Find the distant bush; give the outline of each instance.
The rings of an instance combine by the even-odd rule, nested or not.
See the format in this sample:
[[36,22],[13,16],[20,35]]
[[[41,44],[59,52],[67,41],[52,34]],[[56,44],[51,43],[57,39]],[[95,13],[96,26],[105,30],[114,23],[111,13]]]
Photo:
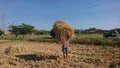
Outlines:
[[50,35],[53,37],[51,38],[55,38],[55,33],[53,29],[50,31]]
[[0,35],[1,37],[3,33],[4,35],[4,32],[0,30]]
[[80,38],[75,38],[70,41],[72,44],[81,44],[94,45],[101,45],[106,46],[104,45],[109,46],[120,46],[120,39],[115,40],[114,38],[106,38],[108,39],[104,38],[96,38],[84,37],[82,38],[78,37]]
[[71,43],[80,44],[90,44],[90,39],[84,38],[75,38],[70,41]]
[[50,31],[44,30],[35,30],[34,33],[36,35],[46,35],[50,34]]
[[38,37],[36,38],[32,38],[27,40],[27,41],[40,42],[52,43],[56,42],[56,40],[50,37]]
[[108,45],[110,43],[107,39],[103,38],[92,38],[91,41],[92,44],[97,45]]

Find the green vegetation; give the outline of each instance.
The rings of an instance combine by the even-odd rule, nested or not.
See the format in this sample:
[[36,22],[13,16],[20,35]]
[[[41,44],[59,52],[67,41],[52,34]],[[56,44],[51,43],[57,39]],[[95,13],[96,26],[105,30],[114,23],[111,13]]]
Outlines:
[[34,34],[37,35],[49,35],[50,33],[50,31],[44,30],[34,30]]
[[57,41],[50,36],[48,35],[39,35],[39,36],[32,38],[27,39],[27,41],[40,42],[53,43],[55,43]]
[[4,35],[3,31],[0,30],[0,35],[1,37],[3,33]]
[[[54,34],[53,28],[51,31],[41,30],[36,30],[35,31],[34,26],[29,25],[25,24],[20,24],[22,25],[16,25],[18,26],[13,25],[9,26],[9,30],[11,33],[11,35],[5,35],[4,32],[0,30],[0,39],[5,40],[9,40],[13,41],[18,40],[27,41],[38,42],[42,42],[55,43],[56,41],[55,36],[55,32]],[[88,28],[90,29],[82,30],[75,30],[75,36],[70,42],[70,43],[75,44],[81,44],[92,45],[96,45],[111,46],[120,46],[120,38],[111,37],[105,38],[103,37],[103,33],[105,32],[109,32],[107,31],[94,28]],[[119,32],[120,32],[120,29],[115,29]],[[113,30],[110,30],[111,33]],[[2,35],[3,33],[4,35]]]
[[16,25],[10,25],[9,27],[9,31],[17,37],[19,35],[21,35],[32,34],[34,30],[34,26],[29,25],[22,23],[22,25],[14,26]]
[[109,46],[119,46],[120,42],[120,39],[112,38],[103,38],[102,34],[79,34],[78,36],[77,34],[75,38],[71,40],[71,43],[78,44],[85,44],[90,45],[90,44],[94,45],[98,45]]
[[[103,34],[76,34],[76,36],[69,42],[72,44],[82,44],[91,45],[95,45],[110,46],[120,46],[120,37],[119,39],[113,38],[115,37],[111,38],[113,37],[109,38],[105,38],[101,35]],[[57,41],[49,35],[48,34],[46,35],[25,35],[25,37],[22,37],[22,35],[18,35],[18,37],[11,36],[1,37],[0,38],[0,39],[9,40],[15,41],[16,40],[30,41],[35,42],[41,42],[54,43]]]

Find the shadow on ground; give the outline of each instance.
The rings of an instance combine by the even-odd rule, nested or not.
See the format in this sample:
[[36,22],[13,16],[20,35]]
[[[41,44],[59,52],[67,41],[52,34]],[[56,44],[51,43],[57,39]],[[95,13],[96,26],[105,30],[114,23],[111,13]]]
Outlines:
[[56,60],[57,58],[61,58],[59,56],[51,55],[45,56],[41,56],[43,55],[38,56],[34,54],[25,54],[21,55],[17,55],[15,56],[21,59],[23,59],[27,61],[28,59],[28,61],[30,60],[37,61],[35,60],[40,60],[51,59]]

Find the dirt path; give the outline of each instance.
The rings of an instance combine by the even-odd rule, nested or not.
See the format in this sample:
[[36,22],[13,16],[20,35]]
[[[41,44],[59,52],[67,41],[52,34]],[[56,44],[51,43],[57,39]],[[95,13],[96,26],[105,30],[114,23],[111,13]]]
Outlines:
[[[21,41],[11,42],[2,41],[1,43],[0,41],[0,68],[32,68],[64,68],[120,68],[120,48],[110,47],[97,46],[89,45],[71,45],[69,49],[69,57],[67,59],[63,59],[62,56],[61,50],[61,46],[57,44],[53,43],[44,43],[28,42],[24,41],[20,42]],[[26,52],[26,54],[10,55],[8,55],[4,53],[5,49],[9,47],[15,45],[23,45],[27,48],[28,48],[33,51],[31,54]]]

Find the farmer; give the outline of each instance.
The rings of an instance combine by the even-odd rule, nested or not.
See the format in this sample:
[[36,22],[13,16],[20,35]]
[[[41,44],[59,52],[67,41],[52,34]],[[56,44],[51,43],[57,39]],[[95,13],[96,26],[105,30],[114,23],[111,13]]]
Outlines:
[[68,41],[64,43],[63,42],[62,46],[63,58],[67,58],[68,54],[69,41]]

